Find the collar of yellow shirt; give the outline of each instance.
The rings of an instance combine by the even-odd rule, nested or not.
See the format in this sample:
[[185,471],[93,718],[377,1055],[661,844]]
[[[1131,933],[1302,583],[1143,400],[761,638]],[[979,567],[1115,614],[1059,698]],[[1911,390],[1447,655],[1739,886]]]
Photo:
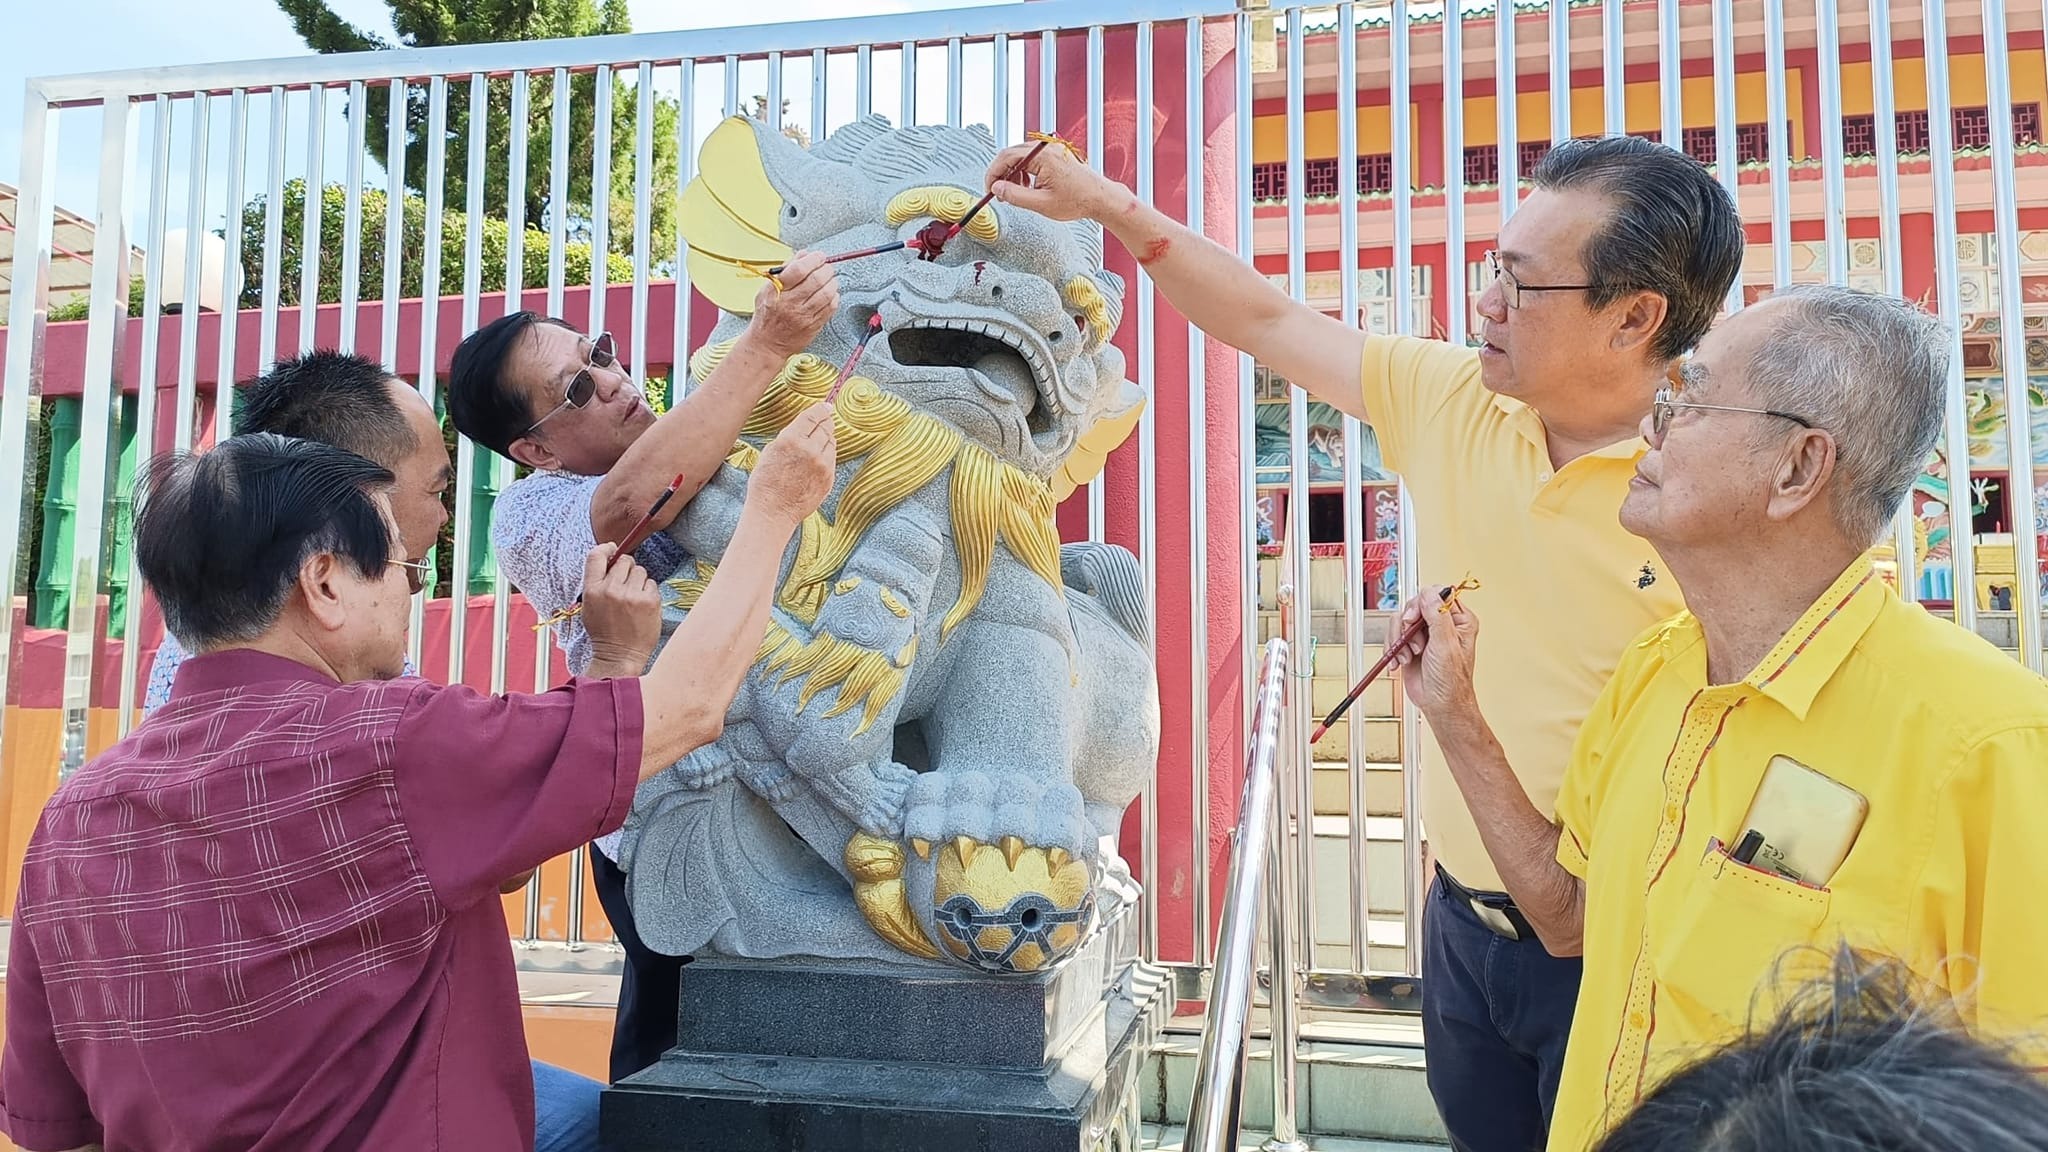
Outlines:
[[[1885,598],[1871,558],[1867,553],[1845,570],[1743,679],[1741,684],[1779,703],[1799,719],[1804,721],[1814,700],[1880,613]],[[1704,689],[1708,684],[1704,630],[1698,619],[1688,611],[1673,619],[1657,638],[1667,664],[1683,671],[1688,681]]]

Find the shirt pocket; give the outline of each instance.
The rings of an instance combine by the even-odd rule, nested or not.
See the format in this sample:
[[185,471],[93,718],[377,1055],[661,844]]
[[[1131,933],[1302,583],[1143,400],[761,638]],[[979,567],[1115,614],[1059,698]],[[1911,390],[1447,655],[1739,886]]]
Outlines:
[[1674,1011],[1692,1025],[1693,1034],[1713,1035],[1741,1029],[1747,1024],[1752,1004],[1768,1004],[1772,997],[1757,997],[1777,975],[1781,957],[1816,940],[1829,913],[1832,893],[1828,888],[1810,886],[1735,861],[1718,839],[1711,841],[1668,924],[1652,931],[1651,954],[1656,970],[1661,1011]]

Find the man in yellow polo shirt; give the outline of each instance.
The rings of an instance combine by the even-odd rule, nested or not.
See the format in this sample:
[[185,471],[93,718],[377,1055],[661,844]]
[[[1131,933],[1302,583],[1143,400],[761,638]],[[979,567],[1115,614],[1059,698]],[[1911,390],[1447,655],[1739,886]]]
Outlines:
[[2048,1016],[2048,927],[2037,900],[2048,866],[2048,684],[1977,637],[1898,599],[1868,559],[1934,444],[1942,418],[1950,342],[1940,324],[1899,299],[1818,286],[1788,291],[1729,320],[1706,338],[1675,391],[1659,397],[1620,520],[1648,540],[1683,587],[1688,610],[1643,633],[1585,720],[1551,820],[1520,791],[1470,675],[1479,626],[1470,606],[1426,612],[1419,597],[1402,617],[1429,620],[1428,642],[1401,653],[1406,688],[1431,721],[1508,889],[1545,943],[1560,953],[1583,952],[1585,976],[1548,1147],[1581,1152],[1678,1063],[1740,1033],[1753,1011],[1769,1014],[1772,990],[1837,941],[1895,956],[1959,999],[1965,1021],[1989,1036],[2021,1038]]
[[[1135,254],[1170,301],[1203,331],[1243,350],[1325,402],[1374,426],[1386,465],[1405,479],[1417,511],[1420,569],[1477,577],[1483,588],[1471,597],[1497,624],[1478,670],[1478,694],[1512,752],[1525,802],[1550,811],[1579,725],[1632,635],[1679,608],[1678,588],[1647,545],[1614,518],[1644,445],[1637,430],[1671,364],[1707,331],[1740,268],[1744,238],[1734,204],[1704,168],[1679,152],[1644,140],[1616,137],[1566,141],[1532,172],[1533,188],[1503,229],[1481,298],[1481,348],[1366,334],[1290,299],[1229,252],[1192,233],[1056,148],[1029,163],[1030,186],[1005,178],[1031,151],[1028,145],[999,154],[987,177],[1001,202],[1061,219],[1094,218]],[[1525,1152],[1541,1143],[1560,1074],[1580,976],[1578,959],[1547,953],[1507,895],[1434,740],[1423,740],[1422,827],[1438,865],[1420,943],[1428,1084],[1459,1152]]]

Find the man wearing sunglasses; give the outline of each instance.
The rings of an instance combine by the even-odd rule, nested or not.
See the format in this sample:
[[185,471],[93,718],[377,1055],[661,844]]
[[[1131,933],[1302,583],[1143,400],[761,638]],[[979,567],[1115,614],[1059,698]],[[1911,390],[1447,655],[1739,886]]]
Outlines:
[[1717,327],[1643,423],[1648,443],[1620,513],[1681,581],[1687,610],[1639,636],[1583,724],[1551,818],[1516,787],[1512,750],[1493,735],[1472,690],[1479,618],[1466,606],[1442,613],[1412,602],[1396,626],[1426,619],[1427,637],[1398,654],[1404,687],[1429,720],[1519,910],[1554,950],[1583,954],[1585,975],[1548,1147],[1557,1152],[1584,1150],[1690,1055],[1737,1037],[1752,1012],[1768,1016],[1775,977],[1794,984],[1838,942],[1893,955],[1958,1004],[1964,1024],[1999,1041],[2020,1041],[2025,1064],[2038,1067],[2048,992],[2039,975],[2048,940],[2037,894],[2048,860],[2039,814],[2048,808],[2048,684],[1983,640],[1900,599],[1875,571],[1868,550],[1882,537],[1936,444],[1947,391],[1950,333],[1903,300],[1836,287],[1791,288]]
[[[737,440],[746,418],[790,357],[802,353],[838,308],[837,278],[820,253],[804,252],[791,259],[779,282],[762,285],[751,324],[709,377],[658,419],[625,369],[609,333],[586,336],[560,320],[522,311],[495,320],[465,338],[453,356],[448,392],[450,415],[461,434],[533,471],[502,492],[494,507],[490,538],[501,569],[543,618],[576,604],[583,591],[583,557],[599,542],[619,543],[680,473],[683,484],[654,518],[634,557],[659,581],[671,576],[683,557],[663,531],[714,474]],[[681,959],[652,952],[637,936],[616,858],[618,834],[593,842],[589,856],[598,897],[626,954],[609,1069],[614,1081],[651,1065],[674,1044]],[[600,656],[578,618],[571,617],[554,630],[571,674],[581,674]]]
[[[1719,311],[1741,264],[1744,235],[1732,200],[1699,163],[1654,142],[1618,137],[1563,142],[1535,168],[1532,189],[1503,226],[1478,303],[1480,347],[1365,334],[1349,323],[1293,301],[1227,250],[1193,233],[1056,148],[1028,163],[1029,184],[1007,179],[1030,146],[1004,150],[987,171],[999,201],[1060,219],[1093,218],[1119,238],[1178,309],[1207,333],[1246,352],[1323,401],[1372,425],[1384,463],[1406,481],[1417,511],[1419,571],[1428,582],[1474,576],[1482,587],[1469,597],[1494,620],[1487,652],[1476,669],[1478,700],[1511,754],[1523,790],[1539,810],[1549,811],[1578,727],[1631,637],[1681,604],[1674,582],[1657,571],[1651,547],[1619,526],[1615,515],[1644,444],[1637,431],[1671,362],[1696,343]],[[1524,1152],[1542,1141],[1579,985],[1579,960],[1548,953],[1507,893],[1435,740],[1423,739],[1421,821],[1436,867],[1419,942],[1428,1080],[1454,1147],[1467,1152]]]

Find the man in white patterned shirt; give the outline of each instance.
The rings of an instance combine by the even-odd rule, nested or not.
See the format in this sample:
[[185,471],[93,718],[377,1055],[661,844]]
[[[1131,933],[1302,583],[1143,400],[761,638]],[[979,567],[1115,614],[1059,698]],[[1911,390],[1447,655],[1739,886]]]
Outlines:
[[[561,320],[523,311],[499,318],[466,337],[453,355],[448,390],[449,414],[462,435],[532,470],[501,493],[494,506],[490,539],[501,570],[543,619],[577,602],[582,592],[585,555],[599,542],[618,543],[680,473],[683,484],[663,508],[634,558],[658,581],[669,578],[685,558],[663,531],[720,467],[757,402],[790,358],[804,351],[838,309],[837,279],[820,253],[797,253],[776,285],[763,284],[751,324],[710,377],[658,419],[620,362],[609,332],[587,337]],[[592,843],[593,886],[626,954],[609,1069],[615,1081],[651,1065],[675,1043],[680,959],[652,952],[640,941],[631,917],[615,832]],[[572,617],[555,630],[571,675],[579,674],[599,657],[580,621]]]

